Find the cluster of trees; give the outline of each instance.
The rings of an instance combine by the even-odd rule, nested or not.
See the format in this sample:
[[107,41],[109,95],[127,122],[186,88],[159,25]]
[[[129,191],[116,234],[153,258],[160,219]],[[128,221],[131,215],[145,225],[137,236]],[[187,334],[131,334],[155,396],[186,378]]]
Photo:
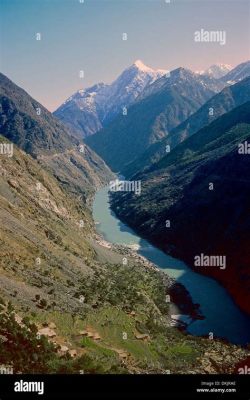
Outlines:
[[39,337],[36,325],[30,321],[27,317],[23,318],[22,322],[16,321],[14,308],[9,301],[7,304],[0,298],[0,362],[4,365],[12,365],[14,373],[48,373],[50,369],[49,364],[52,360],[58,357],[57,352],[57,348],[44,336]]
[[121,308],[126,311],[131,311],[138,306],[148,309],[149,303],[156,305],[163,314],[168,313],[168,306],[165,300],[165,290],[163,281],[158,273],[148,270],[136,265],[127,266],[107,264],[105,270],[101,271],[96,271],[92,278],[89,278],[80,282],[80,287],[74,296],[78,298],[83,294],[85,299],[85,304],[100,307],[106,304],[122,307]]
[[109,366],[110,371],[104,368],[96,355],[83,355],[77,358],[72,358],[68,353],[62,357],[58,353],[58,348],[43,335],[38,335],[38,330],[36,325],[30,321],[27,317],[23,318],[21,322],[16,320],[15,315],[15,310],[10,302],[6,303],[0,297],[0,366],[12,367],[14,374],[19,373],[26,374],[47,373],[93,373],[120,372],[119,363]]

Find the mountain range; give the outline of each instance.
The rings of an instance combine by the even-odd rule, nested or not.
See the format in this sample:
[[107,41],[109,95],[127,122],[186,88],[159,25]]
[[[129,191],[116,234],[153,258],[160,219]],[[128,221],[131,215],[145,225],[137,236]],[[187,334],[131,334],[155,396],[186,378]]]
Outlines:
[[[113,175],[103,161],[85,145],[84,152],[79,151],[82,142],[39,103],[5,76],[0,75],[0,195],[0,272],[0,358],[4,365],[10,365],[14,373],[72,373],[79,374],[79,370],[87,374],[100,373],[164,373],[168,367],[175,373],[182,373],[184,366],[193,373],[233,372],[239,362],[246,357],[246,350],[220,341],[186,335],[171,325],[171,308],[166,302],[166,294],[171,294],[171,304],[179,309],[174,299],[179,296],[193,314],[197,308],[186,290],[165,274],[158,271],[152,265],[129,250],[119,246],[106,247],[96,235],[91,214],[92,197],[97,188],[108,183]],[[213,365],[207,362],[207,353],[222,360]],[[9,156],[2,151],[8,145],[13,145],[13,153]],[[129,263],[125,266],[121,263],[125,254]],[[127,341],[122,337],[123,332],[127,332]]]
[[[131,193],[120,193],[113,196],[112,207],[121,218],[166,251],[186,260],[192,266],[192,259],[197,252],[217,254],[218,249],[228,255],[228,273],[223,275],[222,271],[200,271],[219,279],[245,311],[249,312],[243,297],[248,292],[246,264],[249,256],[243,236],[247,236],[248,221],[247,217],[248,197],[247,180],[243,179],[248,158],[235,153],[240,142],[249,140],[249,113],[250,91],[249,62],[243,63],[217,79],[208,74],[198,74],[181,67],[169,73],[151,70],[138,61],[124,72],[108,89],[120,96],[120,104],[115,96],[106,103],[99,93],[106,88],[104,84],[99,84],[91,91],[76,94],[86,100],[92,92],[95,105],[100,101],[101,130],[86,137],[83,144],[80,129],[76,132],[73,124],[67,126],[4,76],[0,75],[0,125],[2,134],[31,156],[45,171],[56,179],[61,190],[65,190],[92,230],[89,204],[96,188],[108,182],[114,176],[105,163],[114,171],[121,172],[133,180],[142,180],[143,194],[135,199]],[[166,233],[160,222],[161,218],[175,221],[174,227]],[[218,201],[220,197],[224,199],[223,207],[230,210],[233,222],[225,216]],[[217,183],[216,190],[208,195],[205,189],[209,182]],[[219,232],[219,240],[211,236],[213,229]],[[119,113],[127,98],[126,113]],[[188,234],[188,226],[196,226],[192,234]],[[216,222],[208,226],[208,219]],[[243,280],[241,294],[239,289]],[[240,214],[237,207],[240,203]],[[246,220],[246,225],[240,222]]]
[[[0,153],[0,271],[0,360],[12,365],[15,373],[79,373],[82,369],[86,373],[166,373],[167,368],[175,373],[204,373],[233,372],[238,362],[243,362],[247,354],[245,349],[216,340],[184,334],[171,325],[172,306],[179,311],[188,306],[193,317],[197,308],[183,287],[127,248],[108,244],[96,235],[91,209],[94,193],[100,187],[108,184],[114,175],[107,165],[87,144],[101,133],[89,136],[84,144],[81,126],[74,128],[74,122],[66,125],[22,89],[0,74],[0,149],[7,145],[14,145],[12,158]],[[138,61],[123,77],[111,91],[118,96],[111,97],[97,116],[102,128],[102,141],[105,137],[105,160],[117,171],[153,145],[163,140],[176,129],[185,129],[186,137],[164,155],[132,176],[142,182],[142,195],[136,197],[131,193],[117,193],[112,196],[112,207],[121,218],[165,251],[186,260],[192,266],[193,257],[199,252],[227,255],[227,274],[219,270],[197,270],[216,278],[227,288],[240,306],[248,313],[249,274],[247,266],[249,258],[249,157],[237,151],[239,145],[250,140],[249,132],[250,124],[248,93],[249,79],[224,89],[226,84],[210,76],[196,74],[183,68],[178,68],[170,73],[150,71]],[[208,101],[216,108],[221,103],[221,110],[211,122],[201,110]],[[84,108],[91,97],[101,99],[96,93],[102,90],[103,83],[82,95]],[[124,115],[118,115],[125,103],[130,103]],[[182,297],[180,304],[173,301],[177,294]],[[171,294],[171,304],[166,304],[166,294]],[[166,230],[166,220],[171,221],[171,229]],[[129,265],[121,263],[125,254]],[[184,122],[193,117],[190,126]],[[209,190],[212,181],[215,190]],[[54,336],[46,339],[48,332]],[[127,332],[127,341],[122,335]]]
[[235,84],[225,88],[219,93],[212,97],[195,112],[183,122],[173,129],[171,131],[168,136],[150,146],[147,150],[138,157],[132,162],[123,168],[122,172],[126,176],[130,176],[140,170],[143,170],[159,160],[166,155],[166,149],[170,151],[179,144],[198,131],[203,127],[210,124],[213,121],[220,116],[238,106],[250,100],[250,77],[248,77]]
[[250,75],[250,61],[246,61],[238,65],[225,75],[221,78],[222,81],[227,83],[228,84],[232,84],[238,82],[243,79]]
[[86,137],[95,133],[114,119],[118,115],[123,113],[123,107],[128,108],[145,88],[148,85],[167,73],[167,71],[161,70],[154,70],[146,66],[138,59],[134,64],[127,68],[122,73],[115,81],[110,84],[99,83],[85,90],[81,89],[76,93],[72,95],[69,99],[54,112],[54,115],[61,119],[65,124],[74,129],[78,133],[80,137]]
[[[169,77],[170,72],[166,70],[155,70],[145,65],[141,60],[137,60],[134,64],[124,70],[116,80],[109,84],[102,83],[98,83],[91,87],[85,89],[81,89],[68,98],[53,114],[62,120],[73,133],[77,133],[80,138],[84,138],[97,132],[108,125],[115,117],[122,114],[139,98],[150,93],[151,89],[158,90],[164,80],[159,80],[160,77]],[[218,63],[213,65],[204,71],[195,73],[202,76],[204,85],[208,86],[215,93],[221,90],[224,86],[235,83],[249,75],[249,60],[234,68],[227,64]],[[152,85],[157,79],[158,85]],[[208,78],[211,78],[210,83]]]
[[122,171],[127,164],[135,160],[151,145],[169,135],[172,129],[185,120],[198,109],[210,98],[224,86],[212,78],[196,74],[183,68],[179,68],[171,72],[169,76],[162,77],[147,87],[128,110],[127,116],[122,115],[118,116],[106,127],[94,135],[88,137],[84,140],[95,152],[101,156],[114,171]]
[[[86,143],[115,171],[119,171],[124,175],[133,174],[137,168],[145,167],[150,156],[150,162],[154,159],[155,147],[157,155],[159,147],[161,156],[167,145],[174,146],[191,134],[192,129],[181,131],[176,135],[172,135],[173,128],[180,129],[182,122],[188,126],[189,118],[204,105],[203,113],[207,114],[207,118],[203,116],[208,122],[224,111],[219,102],[213,108],[213,100],[209,105],[208,101],[224,89],[225,100],[222,99],[226,111],[234,107],[229,83],[242,81],[250,72],[249,68],[250,62],[239,64],[221,79],[215,79],[210,76],[198,74],[183,68],[179,68],[170,72],[169,76],[164,76],[146,87],[129,108],[126,116],[122,115],[117,116],[112,122],[95,134],[85,139]],[[202,126],[203,120],[200,125],[197,130]],[[242,102],[249,100],[245,98]],[[225,87],[229,87],[227,92]]]
[[207,75],[212,77],[216,79],[220,79],[233,69],[234,68],[230,65],[221,63],[217,63],[219,64],[214,64],[204,71],[197,72],[203,75]]

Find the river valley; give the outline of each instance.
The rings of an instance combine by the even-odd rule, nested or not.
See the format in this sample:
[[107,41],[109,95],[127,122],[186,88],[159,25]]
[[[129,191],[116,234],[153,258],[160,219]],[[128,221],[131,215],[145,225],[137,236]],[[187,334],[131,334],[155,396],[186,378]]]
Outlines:
[[166,254],[135,233],[132,229],[120,221],[110,208],[109,201],[108,188],[106,187],[101,189],[96,193],[93,206],[93,215],[98,233],[102,235],[105,240],[114,244],[134,246],[139,254],[143,256],[178,282],[184,285],[192,297],[194,303],[199,303],[202,314],[205,318],[191,321],[186,330],[193,335],[208,335],[213,333],[214,337],[226,338],[229,342],[237,344],[245,345],[250,342],[250,318],[240,310],[235,304],[230,296],[224,288],[213,279],[206,276],[197,274],[189,268],[187,264]]

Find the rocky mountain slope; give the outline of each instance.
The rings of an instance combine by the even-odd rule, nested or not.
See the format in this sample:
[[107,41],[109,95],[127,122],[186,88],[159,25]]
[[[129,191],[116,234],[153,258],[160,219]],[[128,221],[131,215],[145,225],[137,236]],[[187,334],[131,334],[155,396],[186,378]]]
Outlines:
[[51,171],[61,185],[66,187],[67,191],[81,199],[82,203],[86,203],[88,198],[94,193],[95,188],[100,186],[108,181],[112,175],[110,171],[103,161],[90,149],[81,141],[71,134],[64,125],[40,104],[27,94],[24,90],[20,88],[3,75],[1,73],[0,78],[0,128],[1,134],[39,161],[43,167]]
[[[167,371],[174,373],[206,373],[233,372],[236,364],[247,357],[247,350],[218,341],[184,335],[171,323],[171,302],[166,304],[166,294],[175,297],[175,283],[164,274],[160,274],[145,262],[123,251],[103,248],[94,239],[91,219],[88,214],[83,215],[77,205],[51,174],[41,168],[41,164],[15,146],[13,157],[1,155],[0,182],[0,284],[0,356],[2,367],[10,368],[15,373],[163,373]],[[125,254],[129,265],[123,266],[122,261]],[[0,144],[6,144],[6,138],[0,135]],[[84,226],[80,223],[84,218]]]
[[250,100],[250,76],[231,86],[226,87],[219,93],[214,96],[210,99],[188,118],[171,131],[168,136],[150,146],[143,154],[134,161],[129,164],[123,170],[124,175],[130,176],[158,161],[166,155],[167,151],[170,151],[179,144],[202,128],[208,125],[220,116],[238,106]]
[[233,69],[231,65],[219,63],[218,64],[214,64],[204,71],[201,72],[202,74],[210,76],[216,79],[220,79]]
[[119,116],[106,127],[96,134],[86,138],[86,143],[99,154],[114,171],[124,171],[126,164],[135,160],[150,146],[163,138],[168,136],[172,129],[186,119],[210,98],[215,94],[214,90],[218,91],[222,86],[210,77],[203,77],[183,68],[180,68],[170,72],[170,76],[161,78],[151,85],[149,85],[137,99],[137,100],[128,110],[128,114]]
[[[90,213],[85,207],[78,207],[78,203],[60,187],[58,181],[29,155],[15,147],[13,157],[0,156],[1,167],[0,172],[0,207],[1,229],[1,293],[15,295],[16,301],[29,307],[35,299],[35,295],[39,295],[40,299],[53,300],[61,310],[71,304],[71,299],[66,296],[67,287],[71,281],[77,280],[78,274],[86,272],[88,267],[84,260],[83,254],[87,257],[93,255],[93,251],[85,239],[93,229]],[[1,135],[1,144],[6,143],[6,139]],[[77,307],[77,301],[73,302]]]
[[240,64],[233,69],[220,79],[222,81],[229,84],[233,84],[242,80],[249,76],[250,76],[250,61],[247,61]]
[[123,113],[123,107],[128,108],[142,92],[146,86],[152,83],[167,72],[163,70],[154,70],[146,66],[138,59],[134,64],[124,70],[116,80],[110,84],[100,83],[89,88],[80,90],[72,96],[54,112],[54,115],[64,122],[68,126],[74,129],[79,135],[79,137],[86,137],[95,133],[114,119],[118,115]]
[[[6,78],[1,76],[2,85],[1,92],[1,128],[4,134],[0,136],[0,324],[0,358],[3,368],[10,368],[15,373],[141,373],[233,373],[238,362],[243,362],[248,354],[247,350],[215,339],[197,338],[183,333],[172,325],[171,311],[176,293],[176,283],[165,274],[161,274],[149,263],[123,248],[116,249],[104,247],[96,237],[89,208],[82,200],[83,193],[89,198],[97,186],[108,179],[110,172],[87,147],[86,153],[76,153],[78,144],[68,133],[46,110],[37,118],[32,109],[42,107]],[[9,155],[5,150],[13,144],[6,137],[11,138],[20,148],[15,145]],[[192,305],[192,299],[184,292],[188,304]],[[122,263],[125,254],[128,264]],[[170,303],[166,302],[166,293],[170,298]]]
[[[113,210],[126,222],[166,251],[187,261],[191,267],[200,272],[216,278],[225,286],[242,309],[249,313],[249,288],[249,242],[250,222],[249,218],[250,196],[249,173],[250,161],[249,154],[239,153],[239,143],[250,143],[250,102],[247,102],[220,117],[209,125],[205,127],[179,145],[157,163],[143,173],[132,176],[132,180],[142,180],[142,192],[140,196],[126,192],[115,193],[113,197]],[[195,267],[194,257],[202,253],[206,255],[226,255],[226,270],[214,267]],[[170,228],[166,228],[166,221],[170,221]]]

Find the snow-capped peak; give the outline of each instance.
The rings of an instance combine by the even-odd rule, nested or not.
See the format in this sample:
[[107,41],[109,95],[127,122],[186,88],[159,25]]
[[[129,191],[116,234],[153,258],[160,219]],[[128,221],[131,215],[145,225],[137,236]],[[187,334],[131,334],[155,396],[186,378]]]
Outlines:
[[133,65],[137,67],[140,70],[146,72],[153,72],[155,71],[151,68],[147,66],[140,60],[136,60]]
[[167,71],[163,69],[154,69],[145,65],[140,59],[136,60],[132,66],[133,67],[135,66],[138,70],[147,73],[156,74],[160,75],[164,75]]
[[218,63],[211,66],[207,69],[206,70],[201,72],[202,75],[207,75],[212,77],[216,79],[219,79],[226,75],[229,71],[231,71],[233,67],[230,65],[228,64]]
[[[56,115],[61,116],[61,119],[71,119],[75,114],[75,123],[74,128],[80,131],[84,130],[82,127],[87,123],[87,128],[90,124],[90,119],[92,123],[91,129],[86,129],[83,133],[84,136],[94,133],[99,130],[122,112],[124,107],[128,108],[143,91],[146,87],[165,75],[168,71],[160,70],[155,70],[147,66],[140,60],[136,60],[133,64],[126,68],[114,81],[109,84],[105,84],[101,83],[85,89],[82,88],[73,95],[56,111]],[[81,116],[79,117],[79,110],[81,110]]]

